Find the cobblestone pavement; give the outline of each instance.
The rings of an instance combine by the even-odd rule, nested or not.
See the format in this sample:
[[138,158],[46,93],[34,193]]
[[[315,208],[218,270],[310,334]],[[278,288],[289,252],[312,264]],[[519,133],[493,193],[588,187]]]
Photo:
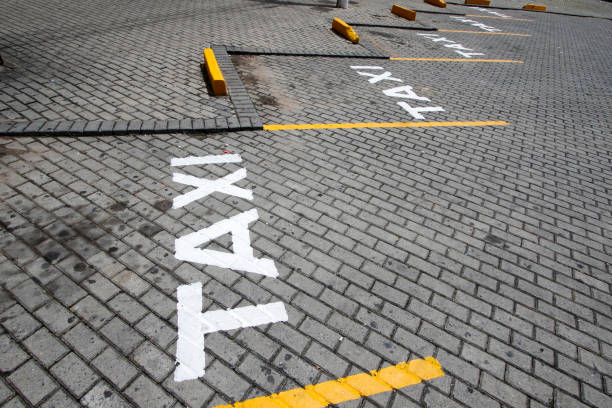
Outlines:
[[[483,53],[472,57],[523,62],[448,62],[253,55],[232,55],[232,60],[263,124],[323,124],[353,122],[433,122],[508,121],[508,126],[355,128],[81,137],[1,137],[0,142],[0,401],[3,407],[215,407],[382,368],[417,358],[436,357],[446,376],[332,406],[344,408],[477,407],[612,407],[612,141],[611,20],[450,5],[445,11],[483,16],[464,17],[514,35],[494,34],[448,15],[419,13],[414,23],[387,14],[392,1],[361,1],[344,11],[331,7],[335,1],[106,1],[94,2],[5,2],[0,20],[0,51],[8,66],[0,70],[0,122],[46,120],[208,119],[233,116],[247,97],[210,97],[199,72],[200,48],[213,44],[274,50],[330,53],[375,52],[406,58],[463,58],[456,51]],[[205,334],[206,373],[195,380],[175,381],[178,334],[177,287],[202,282],[202,312],[282,301],[288,321]],[[277,278],[219,265],[223,259],[199,263],[179,255],[176,240],[232,217],[234,236],[211,234],[197,247],[244,254],[249,240],[255,257],[273,260]],[[427,32],[377,27],[356,27],[363,45],[352,45],[328,30],[335,16],[362,23],[436,27],[452,31]],[[573,0],[549,4],[552,11],[611,16],[612,4]],[[231,163],[179,164],[171,159],[220,155]],[[248,224],[248,240],[235,217],[256,209],[258,218]],[[227,177],[208,193],[196,183]],[[404,3],[419,10],[441,10],[413,0]],[[173,209],[177,197],[198,198]],[[495,19],[492,10],[513,19]],[[512,0],[503,6],[520,7],[520,2]]]

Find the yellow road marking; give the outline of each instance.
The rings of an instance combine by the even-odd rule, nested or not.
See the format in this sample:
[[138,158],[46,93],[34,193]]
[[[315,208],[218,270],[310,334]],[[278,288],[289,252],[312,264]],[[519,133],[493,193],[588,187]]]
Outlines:
[[500,35],[519,36],[526,37],[530,37],[533,35],[529,34],[513,33],[491,32],[478,31],[462,30],[439,29],[438,31],[441,32],[445,32],[466,33],[479,34]]
[[505,17],[492,16],[478,15],[467,15],[464,17],[469,17],[488,18],[505,20],[522,21],[533,22],[536,20],[528,19],[515,18]]
[[375,128],[398,127],[443,127],[478,126],[510,125],[509,123],[504,121],[465,121],[461,122],[457,121],[455,122],[397,122],[375,123],[341,123],[319,124],[296,124],[274,125],[264,125],[263,129],[268,131],[281,130],[295,130],[318,129],[360,128]]
[[484,59],[462,58],[415,58],[395,57],[391,57],[390,60],[416,61],[439,61],[462,62],[486,62],[509,63],[523,63],[523,61],[517,60],[492,59]]
[[424,358],[401,363],[368,373],[362,373],[332,381],[307,386],[303,388],[297,388],[268,396],[254,398],[231,405],[218,406],[215,408],[324,408],[331,404],[336,404],[405,387],[436,378],[441,377],[445,375],[439,362],[433,357]]

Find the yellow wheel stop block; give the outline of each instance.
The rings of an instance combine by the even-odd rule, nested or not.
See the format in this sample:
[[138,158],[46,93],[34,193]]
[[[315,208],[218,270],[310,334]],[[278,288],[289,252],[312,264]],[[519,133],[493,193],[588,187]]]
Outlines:
[[398,5],[393,5],[391,11],[392,13],[409,20],[414,21],[416,18],[416,11],[414,11]]
[[443,0],[424,0],[425,2],[434,6],[442,8],[446,8],[446,2]]
[[468,5],[476,5],[489,6],[490,4],[490,0],[465,0],[465,4]]
[[358,34],[354,31],[352,27],[342,20],[338,18],[334,18],[332,25],[332,29],[338,33],[342,35],[350,41],[355,44],[359,44],[359,38]]
[[523,9],[530,10],[542,11],[546,11],[546,7],[545,5],[527,4],[524,7],[523,5]]
[[227,95],[227,89],[225,80],[222,74],[213,51],[212,49],[208,48],[203,50],[203,52],[206,69],[211,85],[214,95],[219,96]]

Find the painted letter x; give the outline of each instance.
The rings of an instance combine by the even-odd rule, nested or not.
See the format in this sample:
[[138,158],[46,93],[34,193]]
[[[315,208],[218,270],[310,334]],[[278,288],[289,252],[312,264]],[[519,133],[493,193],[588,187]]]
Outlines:
[[246,169],[242,168],[226,176],[216,180],[211,180],[199,178],[193,176],[177,173],[173,173],[173,181],[183,184],[187,184],[198,188],[173,199],[173,208],[180,208],[194,201],[205,197],[215,192],[220,192],[226,194],[235,196],[249,200],[253,199],[252,191],[250,190],[235,186],[232,184],[246,177],[247,174]]

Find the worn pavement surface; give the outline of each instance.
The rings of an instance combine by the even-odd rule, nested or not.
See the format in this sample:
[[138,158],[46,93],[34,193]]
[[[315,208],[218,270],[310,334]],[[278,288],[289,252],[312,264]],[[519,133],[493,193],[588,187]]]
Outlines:
[[[338,407],[612,407],[612,131],[611,20],[449,5],[445,11],[482,16],[464,17],[514,35],[493,34],[445,14],[419,13],[415,23],[388,14],[392,1],[359,1],[346,10],[333,9],[334,1],[70,1],[6,0],[0,14],[0,124],[85,120],[210,119],[234,115],[235,99],[210,95],[200,73],[201,49],[211,45],[322,53],[377,52],[395,57],[461,58],[452,43],[485,55],[473,58],[515,60],[523,63],[414,61],[233,54],[232,60],[264,125],[366,122],[508,121],[506,126],[330,129],[77,137],[19,136],[0,138],[0,400],[1,406],[88,407],[214,407],[430,356],[437,358],[447,376],[343,404]],[[206,374],[197,380],[174,382],[177,329],[177,286],[202,282],[204,311],[282,301],[289,321],[206,335]],[[255,207],[260,218],[248,226],[255,257],[272,259],[280,275],[276,279],[247,272],[177,260],[174,240]],[[172,200],[194,188],[171,180],[174,172],[215,180],[243,168],[248,175],[234,185],[253,190],[253,201],[218,192],[173,210]],[[376,27],[355,27],[364,45],[353,45],[329,31],[333,16],[360,23],[429,27],[466,32],[429,32]],[[612,3],[574,0],[549,2],[549,10],[612,17]],[[383,91],[408,84],[421,100],[406,99],[411,105],[441,108],[416,119]],[[171,158],[239,153],[241,163],[170,167]],[[394,79],[371,83],[358,71],[379,74],[388,70]],[[210,248],[233,249],[229,235],[212,241]],[[418,0],[401,3],[419,10],[441,11]],[[506,1],[504,7],[520,7],[523,2]]]

